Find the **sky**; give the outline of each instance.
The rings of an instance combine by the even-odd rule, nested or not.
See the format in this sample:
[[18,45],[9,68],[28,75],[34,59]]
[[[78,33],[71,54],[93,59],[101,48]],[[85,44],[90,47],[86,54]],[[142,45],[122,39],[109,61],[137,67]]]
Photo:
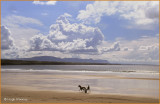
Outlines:
[[1,58],[4,59],[27,58],[38,56],[50,56],[62,58],[70,58],[93,59],[98,59],[107,60],[113,63],[141,64],[159,64],[159,1],[1,1]]

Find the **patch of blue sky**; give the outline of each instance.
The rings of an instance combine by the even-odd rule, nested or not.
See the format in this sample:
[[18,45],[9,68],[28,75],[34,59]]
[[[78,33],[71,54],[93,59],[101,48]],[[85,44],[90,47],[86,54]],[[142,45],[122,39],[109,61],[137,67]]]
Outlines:
[[35,27],[41,30],[42,33],[46,34],[48,32],[50,25],[55,23],[57,18],[65,13],[71,14],[73,19],[69,22],[73,23],[76,22],[76,23],[80,23],[80,21],[76,20],[76,16],[78,15],[79,11],[80,10],[85,9],[85,8],[88,3],[92,3],[92,1],[85,1],[87,2],[81,1],[59,1],[55,4],[57,5],[35,5],[34,6],[33,1],[2,1],[2,9],[1,16],[3,17],[2,19],[6,17],[11,15],[15,15],[27,17],[34,18],[42,22],[44,25],[43,27],[39,27],[32,25],[28,24],[32,27]]
[[95,26],[96,26],[100,28],[103,33],[105,37],[105,40],[108,41],[112,41],[116,39],[117,38],[123,38],[129,40],[134,40],[139,38],[143,36],[152,36],[158,33],[159,33],[159,24],[154,24],[154,26],[149,29],[145,29],[133,27],[134,28],[129,28],[126,26],[132,26],[133,24],[128,20],[121,18],[117,15],[114,15],[110,16],[103,16],[101,19],[100,23],[92,25]]
[[[69,21],[72,23],[81,23],[81,21],[76,20],[76,18],[80,10],[84,10],[85,9],[87,4],[93,3],[93,1],[59,1],[55,4],[57,5],[35,5],[31,2],[33,1],[12,1],[6,2],[8,1],[2,1],[2,15],[1,13],[2,19],[7,16],[12,15],[17,15],[27,17],[35,18],[42,22],[45,25],[43,26],[37,26],[28,24],[32,27],[37,28],[43,32],[41,33],[47,34],[48,31],[51,24],[54,24],[57,18],[61,15],[65,13],[71,14],[72,16],[72,20]],[[105,40],[113,40],[117,38],[117,37],[121,37],[125,38],[129,40],[136,39],[142,36],[143,35],[150,36],[154,34],[159,33],[159,26],[154,26],[154,28],[150,30],[146,30],[135,28],[128,29],[126,26],[132,25],[129,21],[119,17],[118,14],[116,15],[106,16],[102,16],[100,23],[96,24],[88,24],[91,26],[99,27],[103,33],[105,37]]]

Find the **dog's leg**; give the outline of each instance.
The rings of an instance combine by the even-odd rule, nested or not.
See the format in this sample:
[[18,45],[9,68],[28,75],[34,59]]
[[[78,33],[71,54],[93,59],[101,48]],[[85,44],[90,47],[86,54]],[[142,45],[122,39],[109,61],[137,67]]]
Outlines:
[[87,89],[85,89],[85,93],[87,93]]
[[83,89],[84,93],[87,93],[87,89],[84,87]]
[[78,90],[81,91],[81,88]]

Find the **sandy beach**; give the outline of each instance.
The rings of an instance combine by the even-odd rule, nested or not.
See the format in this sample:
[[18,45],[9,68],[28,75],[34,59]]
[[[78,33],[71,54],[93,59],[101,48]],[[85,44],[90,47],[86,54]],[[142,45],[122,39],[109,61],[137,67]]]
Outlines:
[[[2,103],[159,103],[159,77],[157,73],[139,73],[131,72],[133,73],[123,72],[118,72],[88,71],[75,71],[55,70],[31,70],[27,70],[21,69],[27,66],[19,66],[21,70],[17,68],[13,68],[11,69],[7,68],[7,70],[2,69],[1,74],[1,87]],[[86,87],[90,84],[91,92],[87,94],[79,91],[78,84]],[[31,66],[34,67],[39,68],[39,66]],[[56,67],[58,66],[53,66]]]
[[144,97],[126,96],[119,95],[115,95],[97,94],[86,94],[79,92],[67,92],[49,91],[37,91],[29,90],[31,91],[23,90],[17,90],[18,88],[17,89],[7,88],[5,87],[4,89],[2,86],[2,103],[158,103],[159,100],[157,99],[150,98]]

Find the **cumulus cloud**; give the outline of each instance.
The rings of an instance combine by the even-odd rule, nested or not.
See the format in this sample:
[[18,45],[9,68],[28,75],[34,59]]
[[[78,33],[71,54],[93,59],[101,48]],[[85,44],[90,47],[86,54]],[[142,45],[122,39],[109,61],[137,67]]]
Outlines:
[[7,27],[3,26],[1,26],[1,49],[4,50],[10,49],[13,45],[13,40],[11,36],[11,34]]
[[9,51],[2,52],[2,59],[8,59],[19,58],[19,56],[18,51],[13,50],[9,50]]
[[2,57],[0,58],[16,58],[20,56],[18,54],[19,50],[14,43],[15,43],[14,39],[11,37],[13,36],[10,31],[6,26],[1,26],[1,51],[2,49],[1,54]]
[[123,54],[123,59],[126,59],[128,62],[128,60],[132,61],[133,60],[138,62],[139,61],[144,62],[142,63],[147,63],[158,64],[159,62],[159,45],[155,45],[149,46],[145,45],[147,46],[142,46],[144,47],[140,46],[138,51],[138,49],[135,50],[135,49],[131,51],[126,52],[124,56]]
[[159,44],[152,44],[154,45],[150,45],[140,46],[139,49],[140,51],[146,53],[142,55],[145,55],[143,57],[149,56],[148,57],[150,58],[148,59],[155,60],[159,60],[159,53],[158,55],[159,51]]
[[95,27],[85,26],[87,25],[75,23],[71,24],[68,19],[72,17],[70,14],[65,13],[65,14],[60,16],[56,21],[56,23],[51,25],[50,27],[49,34],[47,35],[37,35],[33,37],[32,38],[30,42],[30,49],[33,51],[47,50],[54,51],[68,52],[79,53],[97,52],[97,45],[101,44],[101,41],[102,43],[104,37],[102,32],[101,32],[99,28]]
[[103,47],[101,48],[101,52],[104,52],[102,53],[107,52],[120,51],[120,46],[118,42],[117,42],[113,43],[114,44],[110,47]]
[[126,46],[128,48],[126,52],[126,50],[122,51],[123,52],[122,55],[120,53],[119,56],[122,57],[124,61],[124,59],[132,61],[133,59],[135,62],[138,61],[136,62],[140,61],[144,63],[149,63],[158,64],[159,60],[159,38],[158,40],[157,36],[147,37],[146,36],[139,38],[140,39],[130,41],[124,40],[120,41],[122,47],[124,47],[124,50]]
[[159,19],[159,2],[157,1],[122,1],[96,1],[92,4],[88,4],[86,7],[86,10],[80,10],[78,15],[77,18],[77,19],[82,21],[86,23],[94,23],[96,24],[100,22],[103,15],[104,16],[108,16],[117,14],[118,15],[124,19],[131,21],[137,25],[146,25],[155,23],[159,23],[157,22]]
[[[115,41],[105,41],[100,45],[99,49],[103,49],[99,52],[103,52],[103,53],[95,55],[89,56],[91,55],[83,55],[83,59],[84,57],[88,57],[96,59],[105,59],[110,61],[108,62],[117,63],[122,63],[127,64],[125,63],[136,64],[159,64],[159,38],[156,34],[154,37],[154,35],[152,36],[144,36],[137,39],[131,40],[127,40],[123,38],[116,39]],[[112,47],[117,46],[120,48],[115,48],[115,49]],[[105,52],[101,51],[103,50],[107,51]],[[109,51],[112,50],[114,51]]]
[[2,18],[2,24],[9,28],[11,33],[12,33],[12,37],[15,41],[13,42],[15,43],[17,47],[24,48],[28,47],[28,40],[31,40],[29,39],[40,31],[40,30],[30,27],[32,26],[30,25],[35,26],[41,26],[42,29],[43,24],[42,22],[34,18],[21,16],[17,15],[8,15],[10,16],[6,16],[5,18]]
[[30,49],[33,50],[37,51],[44,50],[48,50],[53,49],[51,48],[55,45],[48,39],[46,38],[48,37],[41,35],[43,34],[38,34],[40,35],[37,35],[31,38],[30,43]]
[[38,5],[55,5],[57,1],[45,1],[47,2],[41,1],[33,1],[33,4]]

